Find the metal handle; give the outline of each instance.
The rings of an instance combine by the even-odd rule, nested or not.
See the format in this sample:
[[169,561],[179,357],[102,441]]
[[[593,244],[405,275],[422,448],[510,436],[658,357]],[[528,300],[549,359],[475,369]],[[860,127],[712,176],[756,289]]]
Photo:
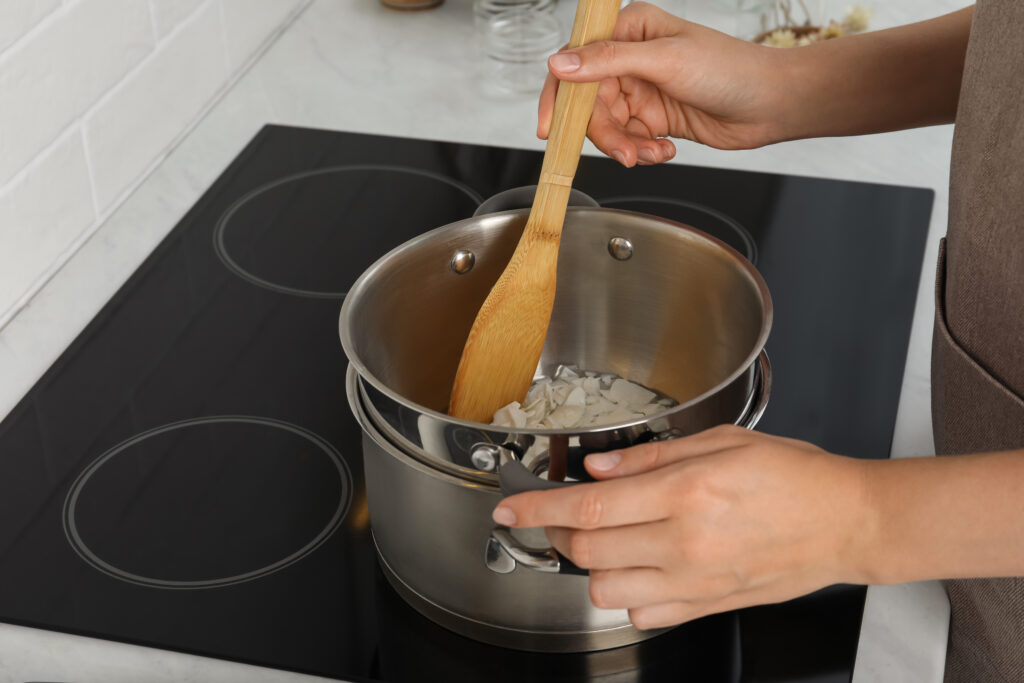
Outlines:
[[772,367],[766,351],[762,350],[756,361],[754,384],[752,391],[752,399],[741,417],[735,421],[737,425],[753,430],[765,412],[770,397],[772,382]]
[[[507,527],[496,527],[489,537],[485,553],[485,561],[488,568],[498,573],[509,573],[519,565],[541,572],[566,574],[587,575],[588,571],[580,568],[552,548],[534,548],[526,546],[513,537]],[[473,450],[473,461],[476,466],[494,463],[498,470],[500,488],[504,497],[532,490],[545,490],[570,486],[575,482],[561,482],[542,479],[531,473],[518,458],[511,448],[490,444],[481,444]]]
[[576,482],[563,482],[547,480],[536,476],[527,469],[513,450],[507,445],[501,445],[486,443],[480,443],[473,447],[471,454],[471,459],[474,466],[481,470],[490,472],[497,470],[501,490],[504,496],[508,496],[532,490],[544,490],[563,487],[571,485]]
[[531,548],[517,540],[506,527],[495,527],[489,536],[485,552],[485,562],[489,569],[497,573],[510,573],[520,564],[532,570],[550,573],[581,575],[588,575],[588,571],[580,568],[552,548]]

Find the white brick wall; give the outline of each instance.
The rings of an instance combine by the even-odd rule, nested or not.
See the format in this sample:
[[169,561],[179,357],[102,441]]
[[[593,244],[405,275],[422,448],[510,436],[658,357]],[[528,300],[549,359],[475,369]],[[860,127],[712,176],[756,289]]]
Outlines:
[[0,0],[0,328],[15,314],[192,126],[276,31],[310,0]]

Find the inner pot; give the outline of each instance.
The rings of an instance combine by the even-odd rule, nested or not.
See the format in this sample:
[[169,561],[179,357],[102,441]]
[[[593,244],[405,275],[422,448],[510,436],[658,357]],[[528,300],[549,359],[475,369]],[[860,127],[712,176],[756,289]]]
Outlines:
[[611,209],[569,208],[561,238],[554,309],[537,374],[551,374],[559,364],[571,364],[585,370],[615,374],[676,399],[681,404],[642,419],[594,428],[543,430],[497,428],[450,417],[445,412],[464,343],[481,304],[511,257],[529,215],[526,209],[479,216],[447,225],[410,240],[382,257],[361,276],[346,297],[339,323],[343,348],[359,374],[371,417],[397,445],[411,452],[423,452],[465,474],[487,468],[471,458],[479,444],[513,444],[521,457],[551,435],[565,436],[577,451],[606,449],[653,438],[693,433],[721,423],[734,423],[753,401],[755,366],[771,327],[772,307],[767,287],[754,266],[730,246],[689,226],[653,216]]

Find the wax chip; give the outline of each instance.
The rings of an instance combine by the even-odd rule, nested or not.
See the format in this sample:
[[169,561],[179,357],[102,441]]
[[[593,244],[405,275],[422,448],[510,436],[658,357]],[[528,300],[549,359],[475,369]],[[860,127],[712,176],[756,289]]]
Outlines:
[[550,377],[539,378],[531,386],[522,404],[514,402],[495,412],[492,425],[504,427],[538,429],[586,428],[640,419],[659,413],[677,404],[674,400],[610,373],[597,373],[561,364]]
[[612,384],[609,390],[611,397],[616,403],[624,403],[634,410],[640,410],[645,406],[657,398],[655,393],[636,384],[620,378],[615,380]]
[[501,408],[495,413],[493,424],[500,424],[504,426],[519,428],[526,427],[528,422],[526,413],[520,407],[519,402],[514,402]]

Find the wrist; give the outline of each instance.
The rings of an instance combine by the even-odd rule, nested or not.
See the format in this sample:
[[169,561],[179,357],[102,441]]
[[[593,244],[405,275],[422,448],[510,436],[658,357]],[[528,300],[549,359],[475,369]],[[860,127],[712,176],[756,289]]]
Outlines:
[[837,553],[839,582],[863,585],[890,583],[884,561],[887,553],[884,547],[884,511],[881,504],[882,497],[878,495],[880,483],[878,479],[885,474],[884,468],[878,467],[882,462],[839,456],[843,470],[841,483],[847,494],[840,499],[846,508],[839,538],[839,548]]
[[817,95],[816,72],[818,60],[813,58],[815,51],[808,46],[797,48],[783,48],[763,47],[762,70],[762,79],[765,102],[763,111],[771,112],[771,120],[766,122],[771,143],[814,137],[816,133],[815,127],[817,118],[815,100]]

